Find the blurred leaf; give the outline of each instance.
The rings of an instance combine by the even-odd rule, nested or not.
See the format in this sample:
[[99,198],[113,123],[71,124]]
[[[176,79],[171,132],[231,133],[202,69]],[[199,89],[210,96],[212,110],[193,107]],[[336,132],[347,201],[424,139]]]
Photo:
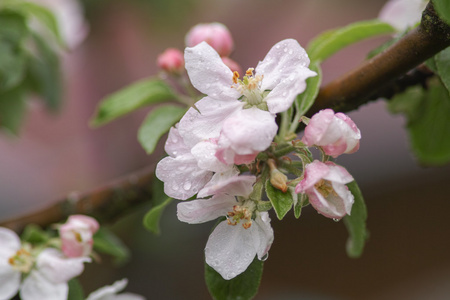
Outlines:
[[291,209],[294,202],[291,192],[283,192],[273,187],[269,180],[267,180],[265,186],[267,195],[274,209],[279,220],[282,220],[289,210]]
[[349,233],[349,237],[347,241],[346,250],[349,257],[355,258],[359,257],[362,253],[364,248],[365,243],[368,237],[366,226],[367,214],[367,209],[361,192],[355,180],[347,185],[347,186],[354,197],[354,203],[352,207],[351,215],[346,215],[343,219],[345,225]]
[[449,47],[437,54],[434,58],[435,65],[442,82],[446,88],[449,92],[450,94],[450,47]]
[[145,120],[141,126],[138,132],[138,139],[142,146],[146,151],[149,154],[153,153],[158,142],[162,135],[169,131],[170,128],[178,121],[179,121],[186,111],[184,107],[169,105],[171,106],[163,106],[153,109],[147,116]]
[[408,128],[413,150],[420,162],[429,165],[442,165],[450,162],[450,97],[446,88],[440,83],[430,84],[429,90],[425,93],[425,99],[420,107],[421,115],[417,118],[408,123]]
[[214,300],[243,300],[252,299],[257,293],[261,280],[263,269],[263,261],[258,260],[256,257],[249,266],[246,271],[230,280],[223,279],[221,275],[208,265],[205,262],[205,280],[209,291]]
[[376,20],[372,20],[366,21],[357,22],[341,28],[325,32],[317,37],[307,46],[307,51],[312,62],[321,62],[340,50],[352,44],[377,35],[395,33],[394,28],[389,24]]
[[319,63],[311,63],[310,68],[313,71],[317,72],[318,76],[308,78],[306,81],[307,85],[306,90],[302,94],[298,95],[295,101],[295,104],[298,115],[299,113],[302,117],[306,113],[313,104],[318,94],[320,87],[322,79],[322,72]]
[[13,135],[17,135],[25,113],[26,112],[25,97],[25,90],[23,86],[19,86],[17,87],[2,93],[0,91],[0,128],[8,132]]
[[28,224],[21,235],[21,240],[32,244],[39,244],[47,242],[50,238],[50,235],[40,227],[38,225],[32,224]]
[[63,47],[65,46],[60,31],[58,22],[55,16],[49,9],[44,6],[32,2],[12,1],[5,6],[8,8],[16,11],[20,13],[29,17],[35,18],[39,22],[51,33],[59,45]]
[[60,107],[63,99],[62,95],[63,91],[62,73],[59,60],[60,58],[56,52],[50,47],[47,44],[42,38],[36,35],[33,35],[33,40],[35,44],[37,55],[29,54],[27,66],[28,67],[26,80],[32,90],[38,94],[44,101],[48,109],[55,111]]
[[434,7],[440,18],[450,25],[450,1],[448,0],[432,0]]
[[164,210],[173,200],[172,198],[167,198],[165,201],[156,206],[151,208],[144,217],[143,222],[145,228],[155,234],[159,235],[160,233],[160,227],[159,225],[161,216]]
[[100,126],[144,106],[170,100],[174,99],[175,97],[170,87],[164,82],[158,79],[145,79],[134,83],[108,96],[102,100],[98,107],[97,113],[93,120],[91,120],[91,125],[95,127]]
[[394,114],[403,113],[407,118],[409,123],[417,119],[422,113],[421,107],[424,97],[424,88],[417,86],[409,88],[404,92],[400,94],[396,94],[392,99],[387,102],[387,107],[390,112]]
[[301,215],[301,211],[303,207],[309,204],[308,197],[306,194],[297,194],[297,200],[294,204],[294,217],[298,219]]
[[98,252],[110,255],[114,257],[116,263],[120,264],[125,262],[129,259],[130,253],[128,248],[113,232],[106,228],[102,227],[94,234],[94,250],[98,251]]
[[84,292],[82,287],[78,280],[76,278],[69,280],[68,285],[69,289],[68,296],[67,300],[84,300]]
[[5,91],[18,85],[24,76],[25,66],[25,56],[22,47],[22,43],[27,34],[27,29],[25,20],[23,16],[14,12],[8,11],[0,11],[0,91]]

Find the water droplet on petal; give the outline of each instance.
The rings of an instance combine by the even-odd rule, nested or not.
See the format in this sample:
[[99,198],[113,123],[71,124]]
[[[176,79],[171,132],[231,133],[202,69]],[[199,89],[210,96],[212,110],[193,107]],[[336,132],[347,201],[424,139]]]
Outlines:
[[262,261],[266,261],[268,259],[269,255],[268,253],[262,257],[261,260]]
[[289,50],[289,54],[292,55],[293,54],[293,50]]
[[279,49],[280,47],[280,45],[276,45],[276,48]]
[[286,48],[284,48],[283,51],[286,52],[289,50]]
[[231,272],[229,276],[229,278],[232,278],[236,276],[237,274],[235,272]]
[[335,222],[339,222],[340,220],[341,219],[333,218],[334,223]]
[[177,191],[179,188],[177,184],[174,184],[172,187],[173,190]]
[[183,185],[183,189],[185,190],[189,190],[191,187],[191,183],[188,181],[186,181]]

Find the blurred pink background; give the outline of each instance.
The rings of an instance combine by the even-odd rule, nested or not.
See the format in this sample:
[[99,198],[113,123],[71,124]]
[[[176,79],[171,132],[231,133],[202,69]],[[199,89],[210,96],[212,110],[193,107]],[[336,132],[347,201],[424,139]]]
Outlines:
[[[257,65],[273,44],[285,38],[296,38],[304,48],[310,39],[325,30],[361,20],[375,18],[384,1],[282,0],[192,0],[106,1],[85,1],[91,32],[84,44],[65,56],[66,103],[59,114],[49,115],[37,101],[32,102],[19,139],[0,135],[0,219],[32,211],[48,205],[74,191],[86,191],[119,176],[139,169],[156,161],[162,153],[162,144],[154,155],[147,156],[136,140],[137,130],[149,109],[144,109],[97,129],[92,129],[87,125],[101,98],[138,79],[155,75],[158,71],[155,64],[157,55],[168,47],[184,48],[184,34],[197,23],[218,21],[226,24],[234,36],[235,50],[231,57],[245,68]],[[367,105],[350,114],[362,132],[361,149],[355,154],[339,158],[338,162],[346,167],[359,183],[368,204],[370,238],[362,258],[356,260],[345,257],[345,244],[347,236],[344,226],[319,216],[311,209],[305,209],[299,221],[291,217],[281,223],[272,215],[275,240],[265,267],[259,299],[447,299],[450,292],[449,226],[445,212],[450,208],[448,195],[442,187],[449,179],[449,166],[438,168],[420,168],[410,153],[402,117],[389,115],[382,100]],[[203,279],[203,250],[211,224],[194,226],[177,222],[174,204],[166,213],[162,225],[163,236],[155,237],[143,230],[141,224],[144,208],[114,226],[118,233],[124,233],[125,242],[134,249],[132,262],[115,270],[107,261],[100,266],[90,265],[80,279],[88,291],[126,276],[131,280],[127,290],[145,295],[150,299],[209,299]],[[387,39],[377,38],[354,45],[323,63],[324,83],[343,74],[363,61],[367,52]]]

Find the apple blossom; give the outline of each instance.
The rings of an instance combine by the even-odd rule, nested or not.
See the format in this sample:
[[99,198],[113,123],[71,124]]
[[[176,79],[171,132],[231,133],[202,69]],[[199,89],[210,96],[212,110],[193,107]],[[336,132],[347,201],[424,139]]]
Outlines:
[[86,300],[145,300],[146,298],[142,296],[136,294],[128,293],[123,293],[118,295],[117,293],[121,291],[127,286],[128,280],[124,278],[124,279],[115,282],[111,285],[105,286],[89,294]]
[[185,38],[185,43],[187,47],[192,47],[202,42],[206,42],[207,43],[218,52],[220,56],[229,56],[233,49],[234,45],[231,34],[225,25],[215,22],[213,23],[209,23],[199,24],[190,29]]
[[99,225],[97,221],[89,216],[81,215],[73,215],[68,218],[67,222],[59,227],[59,231],[62,244],[62,250],[64,254],[68,257],[78,257],[87,256],[91,254],[93,243],[93,236],[95,232],[99,229]]
[[21,272],[29,272],[34,262],[29,252],[24,249],[21,249],[21,243],[19,237],[11,230],[6,228],[0,227],[0,299],[11,299],[16,294],[19,289],[21,280]]
[[275,114],[287,110],[292,104],[296,96],[306,88],[306,79],[317,74],[308,69],[309,59],[305,51],[295,40],[288,39],[280,42],[273,46],[264,59],[255,69],[249,68],[241,81],[237,72],[232,72],[222,61],[217,53],[206,43],[201,43],[194,47],[185,49],[186,70],[194,87],[207,96],[196,103],[197,111],[193,111],[180,121],[180,133],[190,140],[197,141],[206,138],[218,138],[218,151],[216,155],[222,162],[239,164],[251,162],[258,153],[269,147],[277,131],[275,120]]
[[163,53],[158,56],[157,60],[157,64],[159,68],[169,73],[178,74],[180,74],[184,69],[184,59],[183,55],[181,51],[175,48],[167,48]]
[[270,225],[270,219],[267,212],[260,212],[256,210],[256,205],[253,200],[247,199],[252,190],[252,186],[256,179],[254,176],[243,175],[239,176],[235,175],[218,181],[211,188],[210,193],[215,194],[209,199],[200,199],[179,203],[177,207],[177,213],[179,220],[192,224],[207,222],[226,215],[227,220],[219,223],[209,237],[205,250],[206,263],[216,270],[224,279],[229,280],[245,271],[254,259],[255,255],[261,260],[265,258],[273,241],[273,231]]
[[326,154],[331,156],[336,157],[344,153],[350,154],[356,152],[359,148],[359,141],[361,137],[360,131],[352,120],[346,115],[342,113],[334,113],[334,111],[330,109],[323,109],[312,117],[305,129],[302,141],[304,143],[308,146],[312,146],[314,145],[322,147],[322,148]]
[[383,21],[389,24],[399,31],[403,31],[415,25],[421,21],[422,12],[425,8],[428,1],[420,0],[390,0],[381,8],[378,18]]
[[306,166],[304,174],[304,179],[296,186],[295,193],[305,193],[308,195],[310,204],[321,214],[329,218],[340,219],[347,214],[350,215],[353,203],[354,203],[354,197],[348,189],[346,185],[354,180],[352,176],[342,167],[328,161],[324,163],[316,160]]

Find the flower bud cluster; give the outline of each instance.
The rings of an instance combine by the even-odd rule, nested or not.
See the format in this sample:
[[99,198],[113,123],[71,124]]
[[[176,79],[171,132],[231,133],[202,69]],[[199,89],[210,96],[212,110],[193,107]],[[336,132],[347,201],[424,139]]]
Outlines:
[[60,237],[49,240],[45,245],[33,245],[21,242],[19,237],[10,229],[0,227],[0,271],[2,278],[0,285],[0,299],[11,299],[20,289],[20,297],[24,300],[38,300],[45,299],[66,300],[68,293],[68,281],[82,273],[84,269],[84,262],[91,262],[91,255],[93,240],[93,234],[98,230],[99,225],[95,219],[82,215],[74,215],[69,217],[67,222],[59,226]]
[[[209,40],[215,37],[232,41],[200,25],[187,34],[184,58],[186,71],[192,84],[204,97],[195,103],[175,126],[170,129],[165,148],[168,155],[159,162],[156,168],[156,175],[164,184],[164,191],[170,197],[185,201],[178,203],[177,212],[178,219],[191,225],[206,222],[222,217],[226,218],[216,226],[209,238],[205,250],[206,262],[227,280],[243,273],[256,256],[260,261],[266,258],[274,238],[267,210],[276,206],[277,199],[265,200],[263,187],[267,186],[298,199],[296,194],[307,195],[312,206],[322,215],[337,220],[349,214],[354,200],[346,185],[354,178],[342,167],[328,160],[345,153],[353,153],[359,149],[360,131],[348,116],[326,109],[310,118],[302,140],[294,140],[295,133],[279,135],[276,115],[292,108],[295,98],[306,89],[306,79],[318,75],[308,68],[310,62],[306,51],[293,39],[283,40],[273,46],[263,60],[254,68],[248,69],[241,80],[239,72],[230,69],[220,56],[229,54],[232,48]],[[309,147],[320,148],[323,154],[320,161],[313,159]]]

